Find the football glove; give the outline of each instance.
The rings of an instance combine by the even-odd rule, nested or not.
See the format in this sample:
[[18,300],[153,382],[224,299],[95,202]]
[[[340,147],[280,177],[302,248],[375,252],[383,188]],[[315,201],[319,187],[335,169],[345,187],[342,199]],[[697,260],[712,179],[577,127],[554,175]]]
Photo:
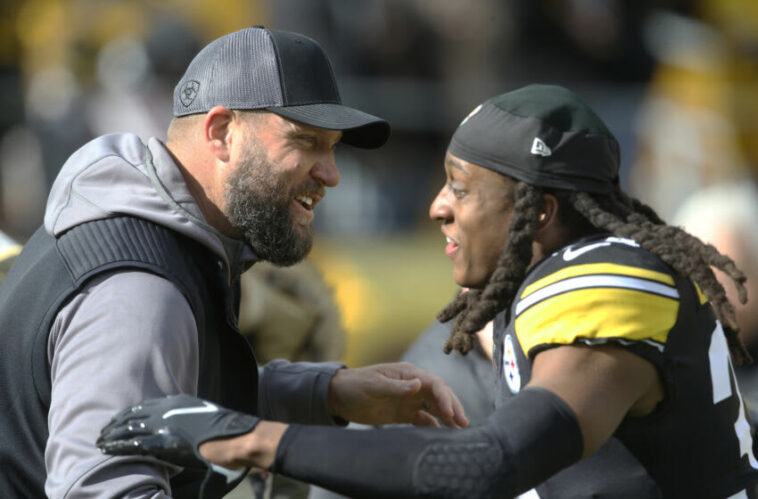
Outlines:
[[150,455],[165,462],[186,468],[208,470],[212,465],[199,454],[198,447],[205,441],[242,435],[253,430],[259,422],[259,418],[227,409],[207,401],[184,394],[146,400],[118,414],[102,430],[96,444],[103,453],[117,455]]

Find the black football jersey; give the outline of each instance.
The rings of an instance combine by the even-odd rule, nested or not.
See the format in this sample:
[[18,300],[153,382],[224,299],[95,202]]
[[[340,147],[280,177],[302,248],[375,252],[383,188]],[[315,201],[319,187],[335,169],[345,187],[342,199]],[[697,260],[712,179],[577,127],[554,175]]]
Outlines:
[[612,343],[640,355],[656,366],[665,386],[665,398],[649,416],[624,419],[612,438],[596,453],[557,474],[522,497],[532,499],[608,497],[619,498],[753,498],[758,471],[750,428],[735,378],[723,329],[699,288],[632,240],[603,236],[581,239],[540,262],[529,272],[508,312],[496,317],[494,353],[497,369],[497,402],[499,406],[529,383],[532,359],[542,351],[556,346],[575,344],[597,345]]

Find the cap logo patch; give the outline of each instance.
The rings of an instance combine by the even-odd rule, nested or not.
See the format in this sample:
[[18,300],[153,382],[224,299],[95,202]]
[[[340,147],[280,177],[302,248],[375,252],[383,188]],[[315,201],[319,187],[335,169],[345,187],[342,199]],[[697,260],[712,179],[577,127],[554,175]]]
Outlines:
[[482,104],[480,104],[472,110],[461,122],[459,126],[460,126],[466,123],[469,119],[480,111],[482,107]]
[[189,107],[195,99],[198,93],[200,85],[199,81],[193,80],[189,80],[183,84],[180,90],[180,98],[181,102],[185,107]]
[[544,157],[548,157],[552,155],[552,151],[539,137],[535,137],[531,149],[531,153],[535,155],[539,155]]

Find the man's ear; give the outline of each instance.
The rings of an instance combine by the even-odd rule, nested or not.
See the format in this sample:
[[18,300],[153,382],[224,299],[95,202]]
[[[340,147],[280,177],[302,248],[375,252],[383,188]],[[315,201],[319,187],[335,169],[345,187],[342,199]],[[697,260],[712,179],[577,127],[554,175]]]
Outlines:
[[559,204],[557,199],[554,195],[547,193],[543,193],[543,201],[538,220],[537,233],[549,227],[558,223],[558,216]]
[[230,153],[231,135],[235,118],[234,112],[226,107],[220,106],[216,106],[207,112],[203,124],[203,136],[210,152],[219,160],[224,162],[228,162],[230,158]]

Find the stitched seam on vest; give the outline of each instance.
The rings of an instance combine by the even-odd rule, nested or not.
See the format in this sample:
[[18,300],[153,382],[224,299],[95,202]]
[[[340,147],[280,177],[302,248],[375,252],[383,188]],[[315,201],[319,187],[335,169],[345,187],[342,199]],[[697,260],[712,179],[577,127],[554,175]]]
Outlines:
[[179,242],[171,230],[145,220],[129,216],[123,216],[89,222],[73,228],[60,236],[56,244],[69,272],[75,283],[80,286],[87,280],[111,268],[115,269],[132,267],[155,273],[170,279],[180,290],[187,300],[197,320],[202,304],[196,303],[199,298],[193,291],[193,279],[182,274],[179,269],[184,267],[184,262],[176,263],[175,259],[184,257],[187,252],[179,246]]

